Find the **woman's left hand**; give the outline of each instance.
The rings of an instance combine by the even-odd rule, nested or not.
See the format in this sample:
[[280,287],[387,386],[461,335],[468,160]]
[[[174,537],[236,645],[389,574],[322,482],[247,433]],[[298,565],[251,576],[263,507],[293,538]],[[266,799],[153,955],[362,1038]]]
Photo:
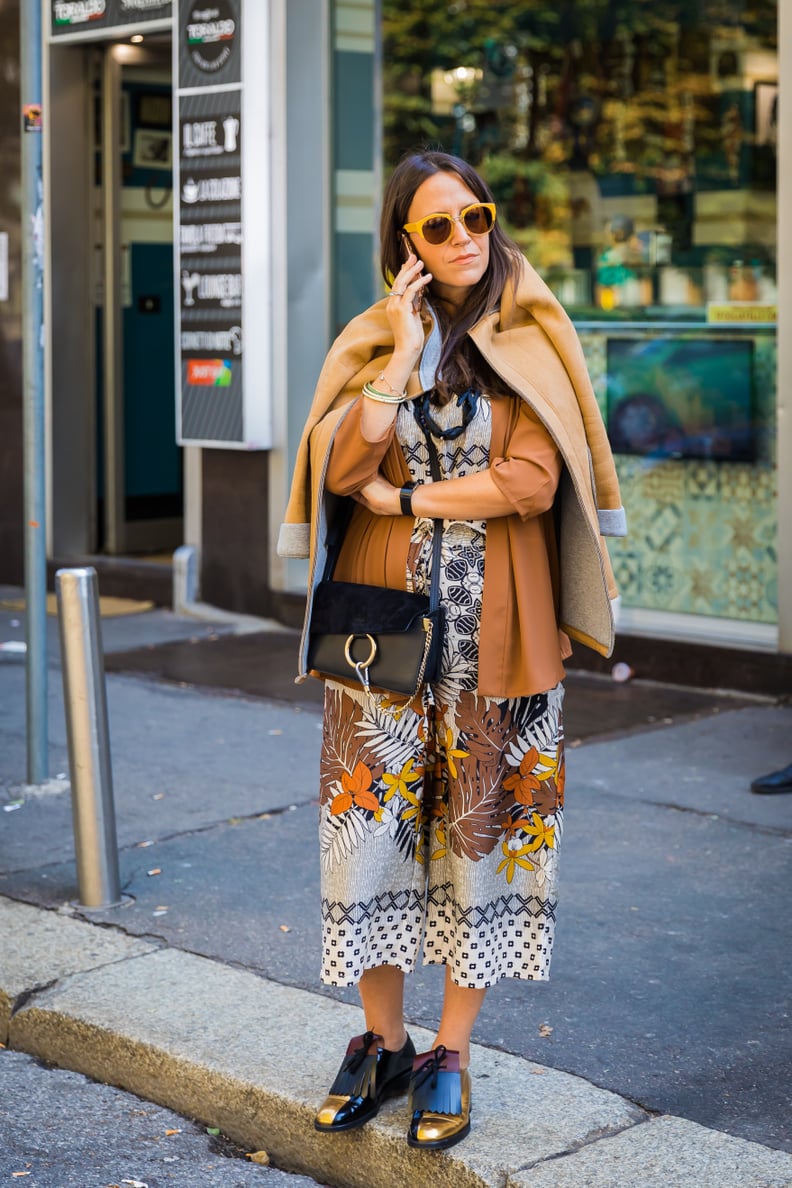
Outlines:
[[401,514],[399,490],[379,474],[375,479],[362,488],[354,498],[373,513],[379,515],[396,516]]

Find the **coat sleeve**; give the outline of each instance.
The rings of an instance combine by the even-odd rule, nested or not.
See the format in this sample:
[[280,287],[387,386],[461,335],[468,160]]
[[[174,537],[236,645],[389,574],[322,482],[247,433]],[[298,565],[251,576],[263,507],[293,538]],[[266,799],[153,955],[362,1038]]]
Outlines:
[[395,432],[395,421],[383,437],[373,442],[364,437],[361,428],[363,401],[361,396],[354,403],[338,428],[333,441],[326,476],[326,487],[334,494],[348,496],[356,493],[376,477]]
[[497,487],[514,507],[516,513],[524,520],[540,515],[552,507],[562,470],[561,454],[551,436],[527,404],[522,401],[517,421],[508,443],[506,456],[491,459],[490,474]]

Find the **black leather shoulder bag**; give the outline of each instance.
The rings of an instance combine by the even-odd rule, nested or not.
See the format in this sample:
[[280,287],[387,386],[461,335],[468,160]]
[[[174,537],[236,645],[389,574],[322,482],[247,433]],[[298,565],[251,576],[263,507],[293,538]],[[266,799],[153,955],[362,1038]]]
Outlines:
[[[337,518],[328,541],[328,554],[324,574],[315,591],[309,629],[308,668],[323,677],[359,680],[364,690],[372,696],[377,692],[397,693],[412,698],[427,684],[439,678],[443,643],[443,610],[440,604],[439,589],[443,520],[434,520],[430,595],[361,584],[335,581],[332,577],[349,517],[341,515]],[[427,434],[433,480],[441,477],[434,444]]]

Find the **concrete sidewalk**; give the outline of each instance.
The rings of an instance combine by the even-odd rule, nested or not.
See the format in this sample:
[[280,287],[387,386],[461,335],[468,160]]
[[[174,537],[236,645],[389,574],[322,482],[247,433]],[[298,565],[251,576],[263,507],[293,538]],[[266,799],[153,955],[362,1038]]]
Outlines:
[[[0,657],[0,1039],[10,1047],[122,1087],[222,1130],[246,1149],[268,1149],[275,1165],[338,1186],[528,1185],[699,1188],[792,1185],[789,1066],[789,864],[792,810],[789,797],[754,798],[746,792],[749,776],[789,761],[792,709],[725,698],[660,728],[591,738],[570,752],[570,814],[564,842],[559,946],[551,984],[506,983],[487,997],[473,1059],[473,1129],[470,1138],[444,1155],[423,1155],[406,1148],[406,1103],[390,1103],[372,1124],[347,1136],[318,1135],[312,1117],[350,1036],[363,1028],[353,993],[317,990],[315,803],[321,719],[313,707],[233,697],[114,674],[108,682],[122,881],[131,905],[93,916],[77,912],[68,787],[24,789],[24,672]],[[105,646],[115,651],[219,633],[214,628],[155,612],[104,624]],[[420,1048],[431,1036],[418,1025],[435,1017],[440,987],[432,966],[412,978],[409,1030]],[[67,770],[58,675],[51,673],[52,774]],[[673,704],[673,690],[658,691],[659,704]],[[553,1036],[539,1039],[541,1020],[549,1021]]]
[[[332,1076],[329,1053],[342,1051],[360,1021],[357,1009],[192,954],[124,936],[122,932],[1,898],[0,932],[5,938],[0,979],[0,1034],[10,1047],[123,1088],[218,1128],[249,1149],[267,1149],[278,1167],[312,1175],[321,1182],[352,1188],[438,1186],[596,1185],[734,1188],[792,1185],[792,1155],[740,1140],[671,1116],[653,1116],[626,1099],[580,1078],[478,1045],[473,1056],[474,1129],[467,1141],[441,1156],[412,1152],[403,1141],[406,1120],[404,1103],[390,1103],[373,1123],[352,1135],[332,1137],[317,1134],[312,1127],[318,1081]],[[411,1028],[418,1049],[429,1042],[431,1033]]]

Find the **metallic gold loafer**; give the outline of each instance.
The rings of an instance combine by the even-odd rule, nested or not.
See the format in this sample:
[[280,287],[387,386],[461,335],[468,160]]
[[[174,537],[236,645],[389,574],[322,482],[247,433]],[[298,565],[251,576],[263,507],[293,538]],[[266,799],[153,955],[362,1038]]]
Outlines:
[[327,1097],[315,1118],[314,1125],[317,1130],[327,1132],[339,1132],[362,1126],[377,1114],[381,1104],[386,1098],[405,1093],[409,1085],[415,1052],[414,1046],[408,1035],[404,1047],[396,1053],[379,1046],[383,1038],[368,1030],[364,1035],[355,1037],[350,1042],[346,1055]]
[[459,1053],[440,1046],[415,1058],[410,1086],[409,1108],[412,1114],[407,1140],[411,1147],[432,1150],[447,1149],[460,1141],[470,1132],[471,1081],[468,1070],[459,1068]]

